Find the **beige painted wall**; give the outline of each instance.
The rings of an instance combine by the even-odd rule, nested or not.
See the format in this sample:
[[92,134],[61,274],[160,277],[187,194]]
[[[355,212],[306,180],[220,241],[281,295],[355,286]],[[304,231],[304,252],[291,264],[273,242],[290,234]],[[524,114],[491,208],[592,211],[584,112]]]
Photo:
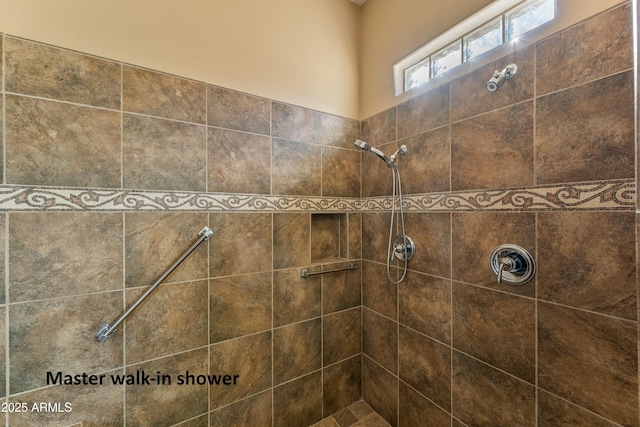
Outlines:
[[361,118],[366,118],[397,103],[393,90],[393,81],[392,68],[393,64],[419,47],[493,1],[490,0],[367,0],[362,9],[360,60],[360,84]]
[[358,69],[358,31],[360,8],[346,0],[57,0],[0,0],[0,32],[154,69],[350,118],[359,118]]
[[[407,98],[406,94],[398,97],[394,95],[392,67],[395,63],[446,30],[489,4],[492,0],[368,0],[362,8],[359,87],[360,95],[360,111],[361,119],[365,119],[394,105]],[[543,35],[549,35],[597,13],[621,3],[626,0],[556,0],[559,18],[554,29]]]

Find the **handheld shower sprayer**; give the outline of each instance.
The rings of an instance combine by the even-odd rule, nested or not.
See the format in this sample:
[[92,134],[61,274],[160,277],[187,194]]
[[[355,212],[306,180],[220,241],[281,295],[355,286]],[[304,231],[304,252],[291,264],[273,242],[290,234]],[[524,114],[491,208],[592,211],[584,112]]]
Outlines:
[[370,151],[384,161],[389,168],[393,167],[398,154],[403,155],[407,154],[407,149],[406,145],[403,145],[389,158],[381,151],[371,146],[363,140],[357,139],[354,144],[360,148],[364,151]]
[[[391,283],[398,284],[403,281],[406,276],[408,269],[408,263],[415,256],[416,246],[412,239],[406,235],[405,226],[400,171],[396,164],[396,159],[398,155],[406,155],[408,150],[406,145],[401,145],[388,159],[382,151],[372,147],[364,141],[359,139],[355,141],[355,145],[364,151],[369,151],[381,158],[392,172],[391,218],[389,229],[389,236],[386,268],[387,266],[387,277]],[[403,265],[402,274],[399,279],[395,280],[392,276],[391,262],[402,261]],[[401,234],[397,235],[395,239],[392,236],[400,230]],[[395,214],[397,209],[400,214]]]
[[486,83],[486,87],[489,92],[493,92],[497,91],[499,87],[503,84],[505,80],[508,80],[512,78],[517,74],[518,68],[516,64],[512,63],[507,66],[506,68],[501,71],[496,70],[493,75],[491,79]]

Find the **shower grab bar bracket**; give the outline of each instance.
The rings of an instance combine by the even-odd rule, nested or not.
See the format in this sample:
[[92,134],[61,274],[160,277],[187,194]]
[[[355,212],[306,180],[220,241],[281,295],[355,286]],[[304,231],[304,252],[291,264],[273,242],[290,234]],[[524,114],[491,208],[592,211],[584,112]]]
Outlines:
[[117,319],[111,324],[104,324],[95,335],[95,339],[99,342],[103,342],[107,340],[133,311],[159,286],[163,280],[181,264],[203,241],[207,240],[213,235],[213,231],[206,226],[197,234],[201,237],[170,267],[164,272],[152,286]]
[[327,270],[322,270],[311,272],[310,273],[309,268],[301,269],[300,274],[301,277],[304,278],[315,275],[344,271],[348,270],[357,269],[358,265],[354,262],[349,262],[346,267],[338,268]]

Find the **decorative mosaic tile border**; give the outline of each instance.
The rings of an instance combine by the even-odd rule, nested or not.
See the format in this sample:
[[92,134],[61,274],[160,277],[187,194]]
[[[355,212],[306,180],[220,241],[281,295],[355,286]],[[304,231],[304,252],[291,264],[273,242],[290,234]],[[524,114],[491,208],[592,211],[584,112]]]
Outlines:
[[[0,186],[0,211],[94,211],[98,212],[129,211],[182,211],[297,212],[301,211],[320,212],[364,212],[389,210],[391,206],[391,197],[351,198],[341,198],[210,193],[88,189],[78,189],[12,186]],[[441,212],[445,211],[491,211],[502,210],[515,211],[576,210],[635,210],[636,194],[634,179],[570,184],[562,185],[489,191],[447,192],[412,195],[404,197],[406,211],[420,212],[425,211]]]

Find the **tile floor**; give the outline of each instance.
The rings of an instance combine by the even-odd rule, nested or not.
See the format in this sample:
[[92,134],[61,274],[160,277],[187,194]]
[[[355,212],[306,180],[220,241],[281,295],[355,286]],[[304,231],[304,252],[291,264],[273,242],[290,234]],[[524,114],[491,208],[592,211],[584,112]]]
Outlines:
[[314,424],[309,427],[390,427],[389,423],[388,423],[364,401],[358,401],[346,408]]

